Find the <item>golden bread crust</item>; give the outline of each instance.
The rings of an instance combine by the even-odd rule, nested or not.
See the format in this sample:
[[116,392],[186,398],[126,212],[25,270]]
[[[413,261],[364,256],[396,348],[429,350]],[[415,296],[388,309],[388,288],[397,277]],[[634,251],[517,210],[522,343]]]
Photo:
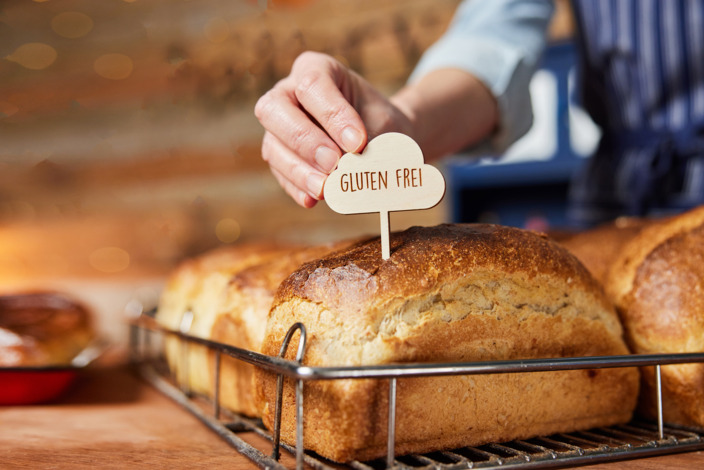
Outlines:
[[[332,251],[350,245],[349,240],[335,243],[298,248],[292,248],[287,252],[267,259],[234,273],[231,277],[224,293],[211,330],[210,338],[216,341],[256,352],[260,351],[265,332],[267,317],[273,301],[274,295],[280,283],[303,263],[324,255]],[[223,406],[237,412],[252,416],[260,416],[260,411],[254,401],[253,366],[242,361],[229,357],[223,357],[221,365],[221,398]],[[209,358],[209,370],[213,370],[215,359],[212,353]]]
[[607,274],[607,280],[605,287],[607,293],[617,306],[623,305],[626,297],[633,289],[633,282],[636,276],[636,272],[649,254],[659,245],[674,235],[688,231],[704,223],[704,206],[703,206],[674,217],[663,219],[645,228],[632,240],[625,245],[619,255],[614,261]]
[[[543,235],[502,226],[445,224],[433,227],[412,227],[404,232],[394,233],[391,239],[391,260],[381,260],[379,238],[372,239],[356,244],[349,249],[305,265],[282,283],[275,300],[276,304],[295,298],[324,303],[347,315],[368,315],[371,308],[398,298],[406,298],[427,292],[466,277],[467,272],[475,271],[515,274],[528,282],[540,275],[558,278],[578,289],[592,292],[608,311],[610,304],[601,292],[601,288],[575,257]],[[604,319],[614,330],[620,330],[617,319],[607,314]]]
[[[701,294],[704,290],[704,208],[699,208],[663,221],[645,230],[628,244],[609,272],[609,281],[613,287],[611,291],[624,325],[627,340],[634,352],[648,354],[704,352],[704,299]],[[700,364],[662,366],[665,421],[677,424],[704,426],[704,367]],[[656,417],[654,376],[650,368],[643,368],[644,377],[641,411],[651,417]]]
[[[231,275],[237,272],[271,257],[281,255],[292,248],[288,245],[265,243],[244,243],[215,249],[182,262],[168,278],[161,296],[158,309],[155,318],[163,326],[172,329],[178,330],[184,313],[194,305],[198,303],[197,298],[207,286],[204,285],[207,277],[216,275],[228,282]],[[209,330],[206,325],[205,331]]]
[[[158,323],[168,329],[179,331],[183,317],[189,310],[194,316],[188,333],[198,337],[209,339],[218,315],[220,306],[224,300],[225,291],[232,276],[238,272],[274,257],[284,256],[295,247],[286,244],[264,243],[242,243],[216,249],[182,262],[169,277],[163,290],[155,317]],[[165,355],[171,369],[179,380],[184,380],[184,374],[188,375],[188,385],[193,392],[211,395],[214,381],[209,365],[208,350],[203,346],[192,344],[185,347],[178,338],[166,337],[164,343]]]
[[[211,251],[182,263],[170,277],[164,290],[156,317],[158,322],[169,329],[178,330],[185,311],[193,313],[193,321],[189,331],[192,335],[253,351],[259,351],[263,339],[267,316],[279,283],[304,262],[349,245],[351,241],[311,246],[288,244],[253,243],[236,245]],[[176,377],[181,378],[186,367],[192,392],[213,396],[215,354],[203,346],[192,344],[185,348],[177,338],[167,338],[165,342],[166,357]],[[252,382],[252,366],[229,356],[223,356],[220,369],[221,404],[234,411],[252,416],[260,415],[253,399]]]
[[[416,227],[391,235],[391,258],[382,261],[378,237],[304,265],[281,284],[270,313],[262,353],[276,355],[284,335],[293,322],[302,321],[308,331],[304,364],[319,366],[387,364],[397,362],[459,362],[546,357],[627,354],[620,323],[598,284],[570,252],[543,236],[513,228],[487,225],[443,225],[435,227]],[[399,380],[396,448],[401,454],[508,439],[627,421],[635,405],[639,378],[635,369],[615,369],[598,371],[490,376],[418,378]],[[304,444],[331,460],[369,459],[385,455],[387,381],[365,380],[306,382]],[[266,426],[272,426],[275,377],[257,370],[257,393]],[[286,387],[281,439],[290,443],[295,439],[292,388]],[[296,348],[294,340],[287,357],[291,358]]]
[[643,229],[654,221],[650,219],[627,217],[623,217],[592,229],[559,238],[558,242],[565,247],[580,260],[598,282],[604,285],[610,265],[620,253],[623,246]]

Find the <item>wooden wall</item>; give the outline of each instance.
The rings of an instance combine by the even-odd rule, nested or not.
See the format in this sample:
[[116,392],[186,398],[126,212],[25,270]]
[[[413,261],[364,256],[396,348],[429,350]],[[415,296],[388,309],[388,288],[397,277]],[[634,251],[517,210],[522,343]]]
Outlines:
[[[315,242],[378,232],[377,216],[340,216],[321,204],[309,211],[298,207],[282,192],[260,158],[259,147],[262,131],[252,113],[256,99],[287,73],[296,55],[307,48],[334,54],[389,94],[402,85],[420,54],[446,27],[459,0],[271,0],[266,9],[256,0],[102,0],[63,0],[41,1],[12,0],[0,6],[0,187],[0,261],[7,276],[110,276],[166,273],[178,260],[220,244],[260,238],[281,238]],[[445,222],[447,210],[442,204],[431,211],[392,214],[392,229]],[[121,269],[96,266],[96,254],[112,248],[126,252],[130,261]]]

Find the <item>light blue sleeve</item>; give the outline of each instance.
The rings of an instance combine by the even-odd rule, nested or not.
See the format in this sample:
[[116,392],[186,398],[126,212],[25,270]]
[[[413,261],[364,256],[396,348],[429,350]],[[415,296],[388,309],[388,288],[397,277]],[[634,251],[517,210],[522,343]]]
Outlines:
[[529,83],[545,46],[547,28],[555,6],[551,0],[465,0],[459,7],[446,33],[424,54],[409,80],[413,82],[429,72],[440,68],[458,68],[472,73],[488,87],[497,99],[500,116],[499,128],[481,148],[496,155],[503,153],[512,143],[528,131],[532,124],[533,117],[529,92]]

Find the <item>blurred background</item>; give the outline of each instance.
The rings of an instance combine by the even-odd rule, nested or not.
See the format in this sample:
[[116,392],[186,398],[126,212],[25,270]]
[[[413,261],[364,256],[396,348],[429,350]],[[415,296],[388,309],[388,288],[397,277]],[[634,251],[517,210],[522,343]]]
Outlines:
[[[316,242],[378,232],[378,215],[343,216],[330,211],[324,203],[309,211],[296,206],[281,190],[260,157],[261,128],[252,114],[255,100],[288,72],[294,59],[304,49],[324,51],[337,57],[389,94],[404,83],[423,50],[443,33],[459,0],[101,0],[5,0],[0,7],[0,284],[7,290],[19,285],[55,286],[77,290],[94,302],[108,306],[125,305],[111,298],[117,285],[125,286],[120,295],[154,297],[164,277],[179,260],[220,245],[265,238]],[[461,204],[459,197],[488,201],[507,184],[520,191],[521,182],[487,177],[498,163],[490,159],[477,163],[459,159],[446,164],[455,166],[445,201],[432,210],[392,214],[391,229],[456,220],[484,220],[519,225],[549,223],[545,214],[527,219],[502,219],[507,207]],[[561,145],[562,107],[555,79],[543,76],[532,89],[536,110],[536,131],[517,146],[501,164],[553,158]],[[562,72],[570,72],[572,21],[567,2],[560,2],[550,32]],[[569,146],[569,158],[589,155],[590,139]],[[552,182],[532,181],[528,193]],[[478,175],[487,187],[479,188],[471,175]]]

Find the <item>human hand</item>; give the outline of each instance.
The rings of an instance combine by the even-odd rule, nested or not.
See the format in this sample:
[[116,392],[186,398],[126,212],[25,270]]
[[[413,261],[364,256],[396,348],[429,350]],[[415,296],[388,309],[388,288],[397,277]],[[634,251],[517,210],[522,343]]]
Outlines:
[[339,159],[344,152],[360,152],[371,138],[385,132],[395,131],[410,134],[412,125],[410,117],[361,77],[330,56],[313,52],[304,52],[295,61],[289,74],[259,99],[255,107],[255,115],[265,129],[262,145],[262,157],[269,165],[272,172],[284,190],[300,205],[307,208],[313,207],[322,198],[323,186],[326,177],[336,166]]

